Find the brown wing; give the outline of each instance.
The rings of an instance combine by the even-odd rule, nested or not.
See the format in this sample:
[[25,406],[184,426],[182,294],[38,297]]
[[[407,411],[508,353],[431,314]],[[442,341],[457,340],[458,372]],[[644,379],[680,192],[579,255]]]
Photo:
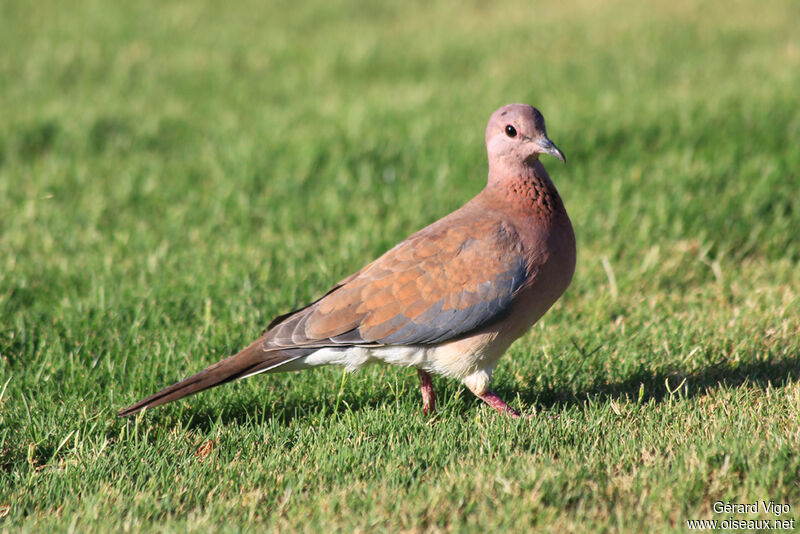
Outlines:
[[458,337],[504,317],[510,310],[517,292],[526,279],[526,268],[516,232],[508,225],[492,219],[473,220],[449,218],[420,231],[395,247],[357,273],[344,280],[316,302],[274,321],[264,339],[264,345],[284,347],[436,343]]

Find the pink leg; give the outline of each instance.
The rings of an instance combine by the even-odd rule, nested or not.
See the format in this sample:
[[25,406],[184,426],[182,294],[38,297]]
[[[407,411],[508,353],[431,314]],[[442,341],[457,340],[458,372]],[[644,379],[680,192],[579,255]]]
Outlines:
[[488,389],[483,395],[476,395],[492,407],[511,418],[519,418],[520,414],[505,403],[501,398]]
[[430,415],[435,409],[435,395],[431,377],[428,373],[421,369],[418,369],[418,372],[423,400],[423,413],[426,415]]

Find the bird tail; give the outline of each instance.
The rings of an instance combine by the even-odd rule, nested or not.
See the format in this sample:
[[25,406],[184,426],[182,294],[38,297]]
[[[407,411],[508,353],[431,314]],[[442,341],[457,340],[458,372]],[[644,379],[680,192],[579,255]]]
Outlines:
[[138,402],[118,412],[118,417],[126,417],[134,414],[146,408],[152,408],[196,393],[221,384],[262,372],[268,371],[305,355],[305,351],[289,350],[264,350],[263,341],[260,339],[238,353],[222,360],[217,363]]

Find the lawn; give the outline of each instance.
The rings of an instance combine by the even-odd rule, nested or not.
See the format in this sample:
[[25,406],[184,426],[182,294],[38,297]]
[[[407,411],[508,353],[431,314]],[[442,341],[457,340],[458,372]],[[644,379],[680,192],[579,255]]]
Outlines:
[[[747,1],[472,2],[236,2],[47,2],[0,3],[0,531],[284,531],[324,532],[685,531],[691,519],[775,519],[772,513],[715,513],[713,503],[771,501],[792,507],[780,519],[800,518],[800,7],[797,0]],[[257,377],[215,389],[129,420],[115,418],[116,410],[245,346],[275,316],[307,302],[406,236],[460,206],[483,187],[486,177],[484,127],[493,109],[510,102],[533,103],[545,113],[550,136],[567,155],[568,164],[544,159],[572,217],[578,241],[578,264],[573,284],[549,313],[500,360],[494,390],[533,419],[502,418],[458,383],[435,377],[440,403],[435,417],[424,418],[414,370],[376,366],[350,376],[338,368]]]

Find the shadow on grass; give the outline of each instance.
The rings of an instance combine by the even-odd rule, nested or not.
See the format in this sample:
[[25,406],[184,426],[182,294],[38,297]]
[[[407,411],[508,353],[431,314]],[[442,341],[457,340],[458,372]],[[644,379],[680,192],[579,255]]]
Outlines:
[[315,418],[324,413],[326,418],[332,419],[349,412],[358,412],[364,410],[375,409],[392,404],[387,392],[386,396],[377,394],[368,397],[361,395],[344,393],[337,402],[335,394],[312,399],[289,398],[284,401],[272,402],[268,407],[259,402],[259,397],[247,395],[241,397],[234,402],[229,402],[224,405],[220,404],[202,406],[197,408],[187,407],[180,418],[190,419],[185,427],[189,429],[208,431],[216,426],[234,424],[239,425],[260,424],[268,420],[278,419],[282,425],[288,425],[297,419]]
[[507,394],[510,399],[517,396],[526,404],[549,409],[582,404],[587,400],[603,402],[610,399],[617,400],[623,399],[635,401],[641,397],[641,402],[655,401],[660,403],[666,398],[679,393],[682,398],[690,398],[703,395],[718,387],[739,387],[746,384],[765,389],[768,385],[779,386],[800,375],[800,354],[794,356],[764,361],[738,362],[723,361],[687,373],[679,369],[670,369],[656,372],[642,367],[624,380],[618,382],[606,383],[599,377],[588,387],[578,390],[551,388],[542,390],[533,388],[526,391],[515,392],[498,387],[497,392]]
[[[500,384],[493,391],[511,402],[518,398],[526,405],[534,405],[547,411],[582,404],[589,399],[595,402],[603,402],[610,399],[640,400],[661,402],[680,390],[681,398],[701,396],[718,387],[737,387],[748,384],[761,388],[771,385],[779,386],[800,375],[800,354],[791,357],[757,362],[722,362],[687,373],[678,369],[655,372],[642,367],[622,381],[607,383],[598,377],[589,387],[577,390],[556,388],[517,390],[515,384]],[[272,404],[264,406],[255,395],[244,395],[222,407],[208,405],[195,408],[189,405],[182,411],[181,418],[191,418],[186,427],[199,430],[208,430],[217,425],[259,423],[266,420],[278,418],[282,424],[288,424],[297,419],[324,413],[329,417],[395,404],[387,391],[384,395],[378,388],[367,394],[352,389],[344,392],[337,403],[335,394],[311,398],[290,395],[283,401],[274,401],[273,395],[269,395]],[[470,413],[481,402],[466,391],[451,408],[457,413]],[[443,380],[437,382],[441,401],[453,397],[456,389],[462,387],[454,382],[443,387]],[[421,399],[414,398],[414,404],[418,413]],[[414,386],[406,395],[419,395]],[[448,391],[443,397],[441,391]]]

